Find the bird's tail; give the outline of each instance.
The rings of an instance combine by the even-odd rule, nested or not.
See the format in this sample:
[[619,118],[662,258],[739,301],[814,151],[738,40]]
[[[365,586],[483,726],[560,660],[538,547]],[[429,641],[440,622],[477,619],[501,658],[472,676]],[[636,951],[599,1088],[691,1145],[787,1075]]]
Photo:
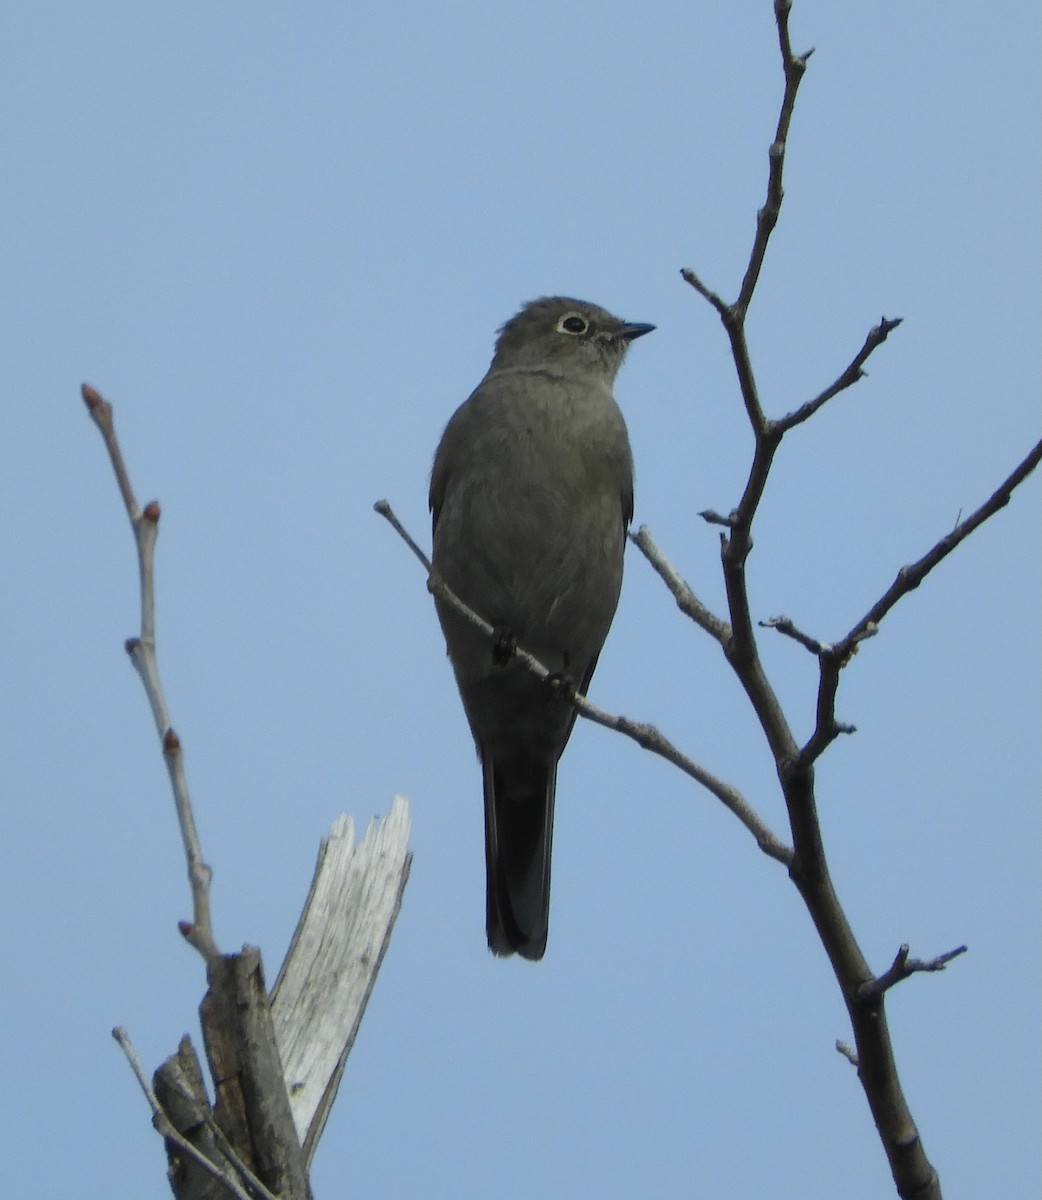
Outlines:
[[495,761],[487,751],[483,756],[487,883],[487,932],[489,947],[495,954],[506,956],[515,952],[530,960],[542,959],[547,942],[550,883],[551,849],[556,771],[556,763],[526,758]]

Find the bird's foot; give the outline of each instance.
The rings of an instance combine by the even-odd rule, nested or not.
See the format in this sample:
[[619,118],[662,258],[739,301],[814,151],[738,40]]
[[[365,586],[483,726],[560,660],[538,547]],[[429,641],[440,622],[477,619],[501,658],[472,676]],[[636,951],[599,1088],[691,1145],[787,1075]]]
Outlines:
[[570,703],[577,693],[577,686],[573,676],[563,672],[552,672],[545,677],[544,684],[551,696]]
[[492,661],[495,666],[505,666],[515,654],[517,647],[517,638],[513,631],[507,626],[500,625],[493,628],[492,639]]

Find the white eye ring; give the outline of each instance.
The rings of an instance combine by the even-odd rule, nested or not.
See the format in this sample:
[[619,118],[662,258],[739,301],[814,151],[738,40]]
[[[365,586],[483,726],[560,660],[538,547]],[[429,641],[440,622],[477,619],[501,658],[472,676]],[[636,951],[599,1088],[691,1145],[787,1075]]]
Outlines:
[[579,313],[573,311],[563,315],[557,323],[556,330],[573,336],[581,336],[589,331],[589,321]]

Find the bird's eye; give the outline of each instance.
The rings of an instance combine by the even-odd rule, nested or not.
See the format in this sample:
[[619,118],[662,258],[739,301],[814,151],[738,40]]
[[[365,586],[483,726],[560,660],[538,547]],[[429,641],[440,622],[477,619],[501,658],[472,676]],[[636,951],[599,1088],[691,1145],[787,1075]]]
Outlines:
[[557,325],[557,331],[572,335],[579,336],[587,332],[589,328],[589,323],[582,315],[572,312],[564,315],[559,321]]

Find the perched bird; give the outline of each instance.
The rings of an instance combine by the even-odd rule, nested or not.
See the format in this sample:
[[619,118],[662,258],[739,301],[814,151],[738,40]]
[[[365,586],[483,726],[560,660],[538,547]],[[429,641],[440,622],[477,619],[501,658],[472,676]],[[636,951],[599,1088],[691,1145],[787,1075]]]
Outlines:
[[625,322],[592,304],[568,298],[543,298],[529,303],[501,328],[488,374],[449,421],[436,452],[430,485],[434,569],[458,597],[496,629],[494,640],[483,635],[444,600],[436,601],[440,623],[483,770],[486,846],[488,943],[494,953],[540,960],[547,941],[552,830],[556,769],[575,722],[575,711],[560,690],[539,679],[510,653],[514,645],[529,651],[554,675],[586,693],[620,594],[626,533],[633,511],[633,464],[625,425],[611,389],[630,342],[655,328],[651,325]]

